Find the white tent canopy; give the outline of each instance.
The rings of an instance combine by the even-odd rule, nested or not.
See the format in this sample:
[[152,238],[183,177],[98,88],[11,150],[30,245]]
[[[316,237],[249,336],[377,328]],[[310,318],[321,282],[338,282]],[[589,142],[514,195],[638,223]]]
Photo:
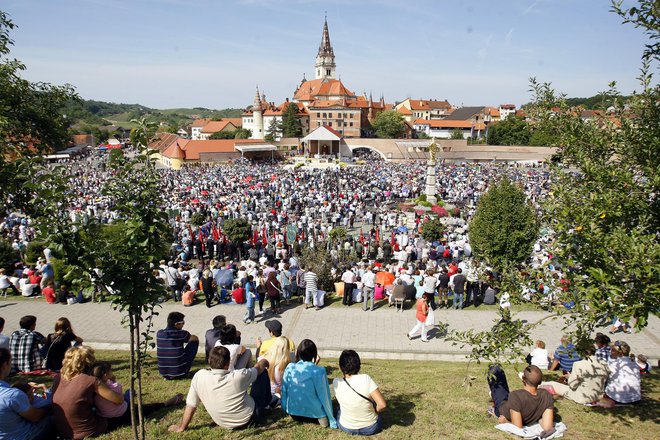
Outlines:
[[342,136],[339,136],[333,132],[335,130],[331,130],[324,126],[321,126],[316,129],[310,133],[302,139],[303,142],[316,141],[340,141]]
[[256,144],[252,143],[248,144],[242,144],[236,143],[234,148],[242,153],[251,152],[277,151],[277,147],[271,144]]

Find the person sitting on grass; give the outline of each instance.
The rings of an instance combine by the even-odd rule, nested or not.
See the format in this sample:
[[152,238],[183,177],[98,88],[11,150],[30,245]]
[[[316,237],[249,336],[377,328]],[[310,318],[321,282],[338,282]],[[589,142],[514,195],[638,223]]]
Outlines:
[[[94,397],[94,403],[96,414],[107,419],[108,423],[108,430],[112,430],[119,427],[130,425],[131,421],[130,408],[129,410],[130,396],[129,392],[123,393],[122,385],[117,382],[110,363],[106,361],[99,361],[91,366],[91,374],[98,379],[101,383],[106,385],[109,389],[123,398],[123,402],[118,405],[113,401],[111,401],[98,394]],[[176,394],[164,403],[142,404],[142,412],[145,417],[161,409],[180,404],[183,400],[183,394]]]
[[542,381],[542,372],[538,367],[531,365],[526,367],[522,374],[523,389],[510,392],[505,374],[499,365],[492,365],[488,373],[488,382],[494,407],[488,411],[498,417],[500,423],[511,423],[519,428],[539,423],[547,436],[554,432],[554,404],[552,395],[546,390],[538,388]]
[[223,346],[229,350],[230,354],[230,361],[229,370],[240,369],[251,367],[251,361],[252,355],[251,351],[244,346],[240,344],[240,333],[238,332],[233,324],[227,324],[220,330],[220,339],[215,343],[215,347]]
[[553,361],[549,369],[552,371],[556,370],[560,367],[564,375],[568,375],[571,371],[574,363],[581,360],[574,345],[572,344],[569,336],[565,335],[561,337],[561,344],[555,351],[553,357]]
[[372,435],[382,431],[382,419],[381,414],[387,407],[386,402],[377,385],[368,374],[359,374],[361,363],[358,353],[352,350],[345,350],[340,354],[339,365],[344,377],[333,379],[333,389],[340,407],[337,417],[339,429],[351,435]]
[[83,344],[83,339],[77,336],[74,332],[69,319],[65,317],[61,317],[56,322],[54,328],[54,332],[47,336],[44,348],[47,354],[45,362],[45,368],[52,371],[60,371],[65,354],[72,344],[79,345]]
[[20,329],[12,333],[9,344],[12,355],[12,373],[34,371],[42,367],[43,358],[39,348],[45,343],[45,339],[43,335],[35,331],[36,327],[37,319],[34,315],[26,315],[19,320]]
[[[222,346],[213,348],[210,353],[208,363],[211,368],[198,371],[193,377],[186,400],[186,407],[180,424],[169,426],[169,432],[182,432],[187,429],[196,411],[200,401],[215,423],[222,428],[233,429],[243,429],[262,418],[266,407],[271,402],[270,382],[266,371],[269,365],[267,360],[261,359],[254,368],[245,369],[229,370],[230,356],[229,350]],[[252,385],[249,395],[247,390]]]
[[621,341],[616,341],[612,347],[610,361],[608,365],[610,372],[605,389],[605,393],[599,404],[601,406],[608,409],[613,407],[618,404],[628,404],[640,402],[642,398],[641,393],[641,375],[640,370],[635,361],[630,358],[631,347],[625,342]]
[[595,348],[590,348],[587,352],[587,357],[574,363],[572,370],[565,383],[553,381],[547,382],[543,382],[542,387],[549,386],[553,388],[556,394],[583,405],[597,402],[603,394],[608,377],[609,371],[607,363],[596,358],[595,353]]
[[179,312],[172,312],[168,315],[167,322],[167,327],[158,331],[156,336],[157,350],[157,361],[159,373],[166,379],[174,379],[185,378],[189,373],[195,358],[199,345],[198,337],[182,329],[185,323],[183,314]]
[[121,405],[124,401],[123,397],[112,390],[106,385],[90,374],[92,366],[96,361],[93,349],[85,346],[71,347],[65,355],[60,376],[56,376],[53,385],[53,417],[58,431],[63,437],[76,440],[103,434],[108,431],[108,422],[95,411],[93,403],[96,396],[100,396],[116,405]]
[[10,387],[6,380],[10,373],[12,364],[10,351],[4,348],[0,348],[0,439],[32,440],[41,439],[52,429],[52,419],[48,417],[45,409],[35,408],[30,402],[28,394],[16,388]]
[[337,423],[334,417],[327,376],[325,368],[318,366],[320,359],[318,355],[317,348],[313,341],[306,339],[299,344],[296,353],[296,362],[288,365],[284,372],[282,383],[281,407],[284,412],[289,415],[297,422],[318,424],[325,427],[337,428]]

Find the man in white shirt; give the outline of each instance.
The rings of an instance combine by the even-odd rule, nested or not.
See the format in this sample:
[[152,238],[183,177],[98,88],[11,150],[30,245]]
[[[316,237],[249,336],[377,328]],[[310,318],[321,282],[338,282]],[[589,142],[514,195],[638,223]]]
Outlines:
[[361,280],[363,284],[363,310],[366,311],[369,298],[371,299],[371,306],[370,310],[373,311],[374,309],[374,298],[375,290],[376,272],[377,268],[374,266],[369,266],[362,276]]
[[341,279],[344,283],[344,295],[342,301],[343,305],[351,306],[353,303],[353,291],[355,287],[356,279],[355,273],[351,270],[350,266],[347,266],[345,271],[342,275]]
[[[246,427],[251,424],[254,420],[262,417],[265,407],[271,402],[270,382],[267,372],[269,364],[265,359],[260,360],[254,368],[229,370],[230,360],[230,354],[228,349],[222,346],[213,348],[209,354],[209,362],[210,370],[200,370],[194,375],[186,401],[186,406],[181,423],[169,427],[170,432],[182,432],[186,430],[194,415],[200,400],[207,412],[218,426],[228,429],[238,429]],[[247,391],[251,383],[252,387],[249,396]]]

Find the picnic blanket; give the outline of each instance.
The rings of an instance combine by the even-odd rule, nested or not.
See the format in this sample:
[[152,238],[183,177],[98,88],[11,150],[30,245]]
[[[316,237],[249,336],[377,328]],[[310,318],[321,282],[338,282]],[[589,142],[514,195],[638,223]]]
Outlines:
[[[512,434],[525,439],[539,439],[543,430],[539,423],[536,424],[519,428],[513,424],[509,423],[503,423],[495,426],[496,429]],[[566,432],[567,428],[565,424],[561,422],[554,424],[555,432],[544,439],[551,439],[563,437],[563,433]]]

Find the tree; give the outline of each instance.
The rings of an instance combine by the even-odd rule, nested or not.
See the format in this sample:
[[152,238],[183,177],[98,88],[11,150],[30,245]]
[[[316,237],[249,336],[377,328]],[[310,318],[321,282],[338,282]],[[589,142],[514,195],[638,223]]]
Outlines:
[[475,215],[469,225],[469,235],[475,257],[485,260],[489,264],[498,269],[524,262],[530,256],[533,245],[538,236],[539,226],[534,210],[527,200],[523,191],[506,179],[502,179],[488,190],[479,201]]
[[429,242],[439,241],[442,239],[445,228],[442,222],[438,219],[431,219],[423,224],[422,235],[425,240]]
[[[33,83],[21,78],[26,68],[20,61],[9,58],[10,48],[13,44],[9,34],[16,26],[5,12],[0,11],[0,183],[1,212],[11,211],[12,205],[21,204],[20,189],[25,181],[25,161],[15,160],[37,155],[42,152],[54,150],[64,147],[69,140],[68,121],[60,111],[71,99],[78,99],[70,85],[56,86],[45,83]],[[9,194],[14,196],[7,200]]]
[[280,135],[282,130],[282,125],[274,116],[270,122],[266,133],[265,140],[271,142],[275,141]]
[[244,243],[252,237],[252,227],[246,219],[230,219],[225,221],[223,225],[223,231],[227,236],[229,240],[237,246],[239,253],[239,259],[241,256],[241,251]]
[[212,134],[212,135],[208,138],[213,140],[222,139],[235,139],[237,134],[237,130],[230,130],[226,131],[219,131]]
[[510,115],[504,120],[491,124],[488,129],[487,142],[491,145],[528,145],[530,140],[531,135],[529,125],[525,120],[520,117],[514,115]]
[[300,120],[298,117],[298,106],[294,103],[290,103],[286,108],[283,113],[282,118],[282,124],[281,128],[283,137],[288,138],[298,137],[302,136],[302,128]]
[[234,133],[235,133],[234,138],[237,139],[247,139],[251,138],[253,132],[249,129],[243,128],[239,128],[237,129],[236,129]]
[[456,129],[451,132],[451,134],[450,139],[455,140],[464,140],[465,138],[462,130],[460,129]]
[[403,132],[404,128],[404,119],[402,115],[393,110],[386,110],[379,113],[375,118],[372,124],[372,126],[378,138],[395,138]]
[[[546,123],[555,125],[560,134],[562,169],[554,165],[552,197],[546,205],[547,218],[556,234],[557,247],[554,251],[558,261],[569,266],[568,276],[574,295],[580,302],[578,308],[588,310],[580,318],[591,325],[609,316],[616,316],[624,320],[634,319],[638,330],[648,325],[648,315],[660,313],[660,245],[657,232],[660,228],[660,161],[660,85],[651,86],[646,60],[641,79],[643,92],[629,100],[629,109],[617,108],[615,123],[605,120],[598,124],[582,122],[572,109],[562,106],[561,98],[556,98],[561,109]],[[547,84],[537,88],[537,96],[551,96],[555,93]],[[568,166],[577,169],[577,173],[566,173],[563,168]]]
[[114,168],[118,166],[119,162],[123,161],[124,157],[124,153],[122,149],[118,148],[113,148],[115,149],[111,149],[109,153],[107,158],[110,168]]
[[130,333],[131,415],[134,438],[145,439],[145,430],[142,409],[142,371],[148,348],[153,347],[152,321],[160,300],[165,293],[163,284],[153,269],[167,255],[169,232],[162,194],[159,188],[159,177],[152,158],[153,151],[145,147],[155,132],[155,126],[141,119],[131,134],[131,141],[139,153],[134,157],[112,162],[113,177],[103,188],[102,192],[111,202],[118,215],[118,220],[110,225],[101,224],[95,217],[82,217],[75,221],[69,216],[68,208],[73,203],[70,176],[64,167],[47,168],[32,166],[30,178],[25,185],[28,190],[41,196],[34,198],[28,212],[37,224],[40,239],[61,257],[67,272],[63,277],[74,285],[82,286],[93,282],[113,289],[110,297],[113,306],[122,312]]
[[9,241],[3,240],[5,239],[0,239],[0,268],[7,270],[7,274],[11,274],[13,270],[15,263],[21,261],[21,256],[18,250],[14,249]]
[[642,0],[638,1],[638,6],[627,9],[622,9],[623,0],[612,0],[612,11],[624,19],[623,24],[631,23],[637,28],[642,28],[651,41],[649,44],[645,45],[644,60],[649,61],[653,60],[658,61],[660,56],[660,6],[656,0]]

